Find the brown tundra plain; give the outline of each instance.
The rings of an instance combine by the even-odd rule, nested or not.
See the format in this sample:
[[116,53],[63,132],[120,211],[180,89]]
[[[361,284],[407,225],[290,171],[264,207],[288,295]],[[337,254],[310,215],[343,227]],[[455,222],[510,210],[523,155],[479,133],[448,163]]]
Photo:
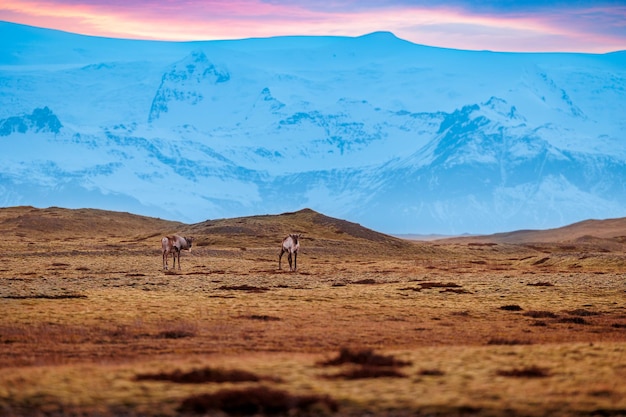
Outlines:
[[[471,416],[626,416],[626,219],[584,222],[559,229],[423,242],[398,239],[306,209],[295,213],[209,221],[190,225],[122,213],[85,209],[15,207],[0,209],[0,416],[164,416],[187,415]],[[182,269],[162,270],[161,237],[175,233],[194,238],[192,250],[181,254]],[[297,272],[290,272],[285,257],[280,271],[277,262],[282,238],[290,233],[301,233]]]

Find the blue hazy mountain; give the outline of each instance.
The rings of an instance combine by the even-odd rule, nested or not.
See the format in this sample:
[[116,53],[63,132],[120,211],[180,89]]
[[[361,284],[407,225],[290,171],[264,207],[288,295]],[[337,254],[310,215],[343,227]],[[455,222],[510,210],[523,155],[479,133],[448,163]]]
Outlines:
[[125,211],[187,222],[198,222],[206,219],[292,211],[307,207],[388,233],[488,233],[518,229],[555,227],[589,218],[621,217],[626,215],[626,54],[502,53],[442,49],[408,43],[389,33],[375,33],[359,37],[286,37],[224,41],[162,42],[98,38],[0,22],[0,205],[88,207]]

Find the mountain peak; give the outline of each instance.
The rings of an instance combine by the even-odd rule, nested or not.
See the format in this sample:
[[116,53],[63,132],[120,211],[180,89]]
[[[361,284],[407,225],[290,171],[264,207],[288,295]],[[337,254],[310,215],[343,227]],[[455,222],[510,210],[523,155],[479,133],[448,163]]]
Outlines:
[[6,119],[0,119],[0,136],[7,136],[13,133],[26,133],[27,131],[40,132],[49,132],[58,134],[63,126],[56,115],[46,106],[44,108],[35,108],[30,115],[26,114],[18,116],[13,116]]
[[369,39],[384,40],[400,40],[393,32],[387,31],[376,31],[361,36],[361,38]]

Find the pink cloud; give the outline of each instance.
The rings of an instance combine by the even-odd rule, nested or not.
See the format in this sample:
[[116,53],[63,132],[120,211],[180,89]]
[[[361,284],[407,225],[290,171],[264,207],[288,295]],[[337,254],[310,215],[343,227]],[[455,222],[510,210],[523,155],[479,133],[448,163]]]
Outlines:
[[0,4],[0,19],[15,22],[98,36],[182,41],[193,40],[230,39],[292,35],[330,35],[357,36],[375,31],[391,31],[400,37],[416,43],[461,49],[485,49],[505,51],[574,51],[603,52],[626,49],[626,7],[561,9],[551,13],[548,8],[532,14],[526,10],[511,12],[474,12],[458,3],[453,7],[434,7],[403,5],[379,6],[359,9],[356,3],[344,3],[331,10],[319,5],[314,9],[294,3],[285,4],[264,2],[260,0],[176,1],[124,1],[112,2],[57,0],[3,0]]

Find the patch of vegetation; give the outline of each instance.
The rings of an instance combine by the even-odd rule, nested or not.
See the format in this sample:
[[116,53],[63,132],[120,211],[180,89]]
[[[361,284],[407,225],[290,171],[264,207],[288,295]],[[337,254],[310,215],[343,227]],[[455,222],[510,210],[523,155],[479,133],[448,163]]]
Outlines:
[[583,318],[581,317],[565,317],[557,320],[557,322],[562,323],[567,323],[585,325],[586,325],[590,323]]
[[169,373],[140,374],[135,377],[136,381],[152,380],[153,381],[165,381],[177,383],[187,383],[191,384],[210,383],[224,383],[229,382],[233,383],[242,382],[258,382],[263,379],[255,374],[247,371],[239,370],[227,370],[208,368],[203,368],[185,372],[179,370]]
[[61,294],[51,295],[45,294],[23,295],[10,295],[4,296],[1,298],[12,299],[48,299],[52,300],[71,299],[86,299],[88,296],[81,294],[75,294]]
[[530,366],[521,368],[516,368],[509,370],[500,370],[496,373],[500,376],[512,377],[527,378],[541,378],[550,376],[550,373],[548,369],[535,366]]
[[471,294],[471,292],[467,290],[460,288],[447,288],[445,289],[440,291],[440,293],[445,293],[450,292],[448,293],[465,294]]
[[322,362],[318,362],[318,365],[325,366],[335,366],[345,364],[355,364],[367,366],[376,366],[387,367],[406,366],[411,365],[411,362],[399,360],[390,355],[389,356],[377,354],[370,349],[356,350],[352,350],[348,348],[342,348],[336,358]]
[[161,324],[163,330],[156,334],[156,338],[169,339],[178,339],[195,337],[198,329],[196,324],[188,322],[168,322]]
[[368,278],[370,279],[364,279],[357,281],[353,282],[353,284],[377,284],[377,281],[373,280],[375,279]]
[[170,339],[179,339],[183,338],[194,337],[195,336],[195,332],[179,329],[175,329],[171,330],[167,330],[159,332],[156,336],[157,338]]
[[313,395],[297,396],[284,391],[261,386],[238,390],[230,389],[222,390],[212,394],[204,394],[191,396],[183,400],[177,411],[182,413],[209,414],[219,411],[231,415],[297,415],[303,412],[328,413],[338,411],[338,403],[329,396]]
[[365,366],[360,366],[360,367],[335,374],[325,376],[325,378],[332,379],[344,379],[348,380],[390,377],[397,378],[404,378],[407,376],[393,367]]
[[531,310],[524,313],[522,314],[525,316],[535,318],[556,318],[559,316],[554,313],[549,311],[535,310]]
[[577,309],[573,310],[567,311],[568,314],[581,317],[592,316],[599,315],[602,313],[587,310],[583,309]]
[[234,286],[229,286],[225,285],[218,288],[218,289],[225,290],[245,291],[247,292],[258,293],[267,291],[270,289],[267,287],[258,287],[245,284],[244,285]]
[[487,345],[530,345],[533,343],[531,342],[526,340],[512,339],[496,338],[492,338],[487,341]]
[[442,371],[438,369],[423,369],[418,372],[418,375],[425,376],[442,376],[446,374]]
[[526,284],[529,286],[544,287],[554,286],[555,285],[549,282],[537,282],[535,283],[530,283]]
[[446,283],[438,282],[423,282],[418,284],[421,286],[421,289],[442,288],[461,288],[461,285],[459,285],[455,283],[450,282]]
[[613,409],[609,408],[599,408],[597,409],[589,410],[589,412],[579,413],[579,415],[584,416],[594,416],[615,417],[623,417],[626,413],[626,408],[621,408],[623,409],[617,408]]
[[522,311],[523,309],[521,306],[513,304],[509,305],[504,305],[500,307],[499,308],[499,309],[507,311]]
[[277,317],[266,315],[251,315],[245,317],[248,318],[252,320],[269,321],[280,321],[281,319]]

